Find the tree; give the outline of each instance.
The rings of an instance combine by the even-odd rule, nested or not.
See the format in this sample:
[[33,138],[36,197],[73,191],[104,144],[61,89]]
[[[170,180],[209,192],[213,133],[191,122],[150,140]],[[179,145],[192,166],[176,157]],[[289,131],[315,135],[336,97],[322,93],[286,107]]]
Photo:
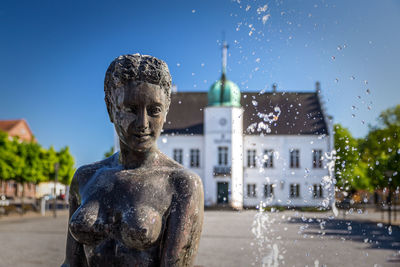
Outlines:
[[[0,132],[0,178],[3,189],[3,183],[5,180],[12,179],[14,170],[13,171],[13,166],[12,162],[15,156],[16,148],[10,140],[7,134],[8,133]],[[4,191],[0,193],[4,194]]]
[[382,112],[379,117],[379,124],[375,127],[371,127],[369,132],[365,140],[361,145],[362,159],[368,166],[368,175],[370,176],[372,184],[376,189],[381,189],[389,186],[393,189],[398,186],[400,186],[398,176],[390,180],[389,173],[395,173],[398,168],[395,163],[398,162],[398,155],[400,152],[400,105],[397,105]]
[[44,149],[42,149],[40,155],[41,163],[41,167],[43,171],[43,174],[45,178],[45,181],[53,180],[55,176],[55,170],[54,165],[58,162],[57,153],[53,146],[51,146],[48,150]]
[[104,158],[107,158],[113,155],[114,153],[114,147],[112,146],[109,151],[105,152],[104,154]]
[[339,124],[334,124],[334,138],[336,154],[335,171],[337,181],[337,185],[339,189],[352,192],[362,189],[372,189],[371,183],[366,174],[366,169],[367,165],[361,161],[359,146],[360,140],[355,139],[348,130]]
[[57,154],[58,161],[59,165],[59,181],[65,185],[69,185],[71,182],[73,175],[75,171],[74,164],[74,159],[72,155],[70,154],[68,145],[58,151]]

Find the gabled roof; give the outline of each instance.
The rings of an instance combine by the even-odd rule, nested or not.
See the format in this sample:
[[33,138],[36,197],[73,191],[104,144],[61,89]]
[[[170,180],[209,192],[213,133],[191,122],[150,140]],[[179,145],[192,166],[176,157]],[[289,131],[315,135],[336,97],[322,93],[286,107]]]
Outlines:
[[0,120],[0,130],[6,132],[7,132],[17,125],[20,121],[21,120]]
[[4,132],[8,133],[9,136],[16,136],[25,141],[34,141],[34,137],[32,132],[29,126],[25,120],[26,119],[17,119],[15,120],[0,120],[0,131],[4,131]]
[[[243,122],[243,128],[244,134],[251,135],[258,135],[263,132],[266,135],[313,135],[328,134],[327,126],[317,92],[278,92],[274,93],[270,92],[261,94],[257,92],[242,92],[241,100],[241,104],[244,109]],[[203,110],[207,105],[207,92],[179,92],[172,94],[170,108],[164,128],[164,134],[203,134],[204,126]],[[275,115],[279,115],[276,121],[263,124],[269,126],[270,130],[265,129],[261,123],[268,114],[270,119]]]

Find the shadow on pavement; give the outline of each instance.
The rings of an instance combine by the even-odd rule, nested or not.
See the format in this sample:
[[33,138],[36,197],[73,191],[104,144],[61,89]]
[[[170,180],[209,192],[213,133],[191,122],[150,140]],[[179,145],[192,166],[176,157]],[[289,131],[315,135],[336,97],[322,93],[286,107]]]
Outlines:
[[337,237],[338,239],[344,238],[352,241],[361,242],[368,245],[370,249],[381,249],[400,250],[400,226],[390,226],[386,224],[367,221],[354,220],[334,219],[318,218],[314,219],[304,218],[293,218],[287,223],[301,224],[300,228],[303,234],[307,234],[331,236]]

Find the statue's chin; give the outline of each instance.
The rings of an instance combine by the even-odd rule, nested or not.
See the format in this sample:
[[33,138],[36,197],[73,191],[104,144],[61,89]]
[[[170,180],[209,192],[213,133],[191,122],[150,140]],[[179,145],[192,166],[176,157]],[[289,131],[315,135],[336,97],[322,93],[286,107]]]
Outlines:
[[127,142],[123,142],[123,146],[129,150],[135,152],[141,152],[139,153],[147,152],[151,150],[156,146],[154,141],[153,138],[140,139],[136,138],[132,138],[132,140],[130,140]]

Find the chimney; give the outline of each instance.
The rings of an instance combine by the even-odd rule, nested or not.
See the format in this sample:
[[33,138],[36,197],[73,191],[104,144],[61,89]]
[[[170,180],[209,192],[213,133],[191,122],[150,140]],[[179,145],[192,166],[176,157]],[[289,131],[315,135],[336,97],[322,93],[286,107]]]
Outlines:
[[276,93],[277,89],[277,85],[275,82],[272,86],[273,93]]
[[320,93],[321,91],[320,87],[320,83],[318,80],[315,84],[315,87],[316,93]]

